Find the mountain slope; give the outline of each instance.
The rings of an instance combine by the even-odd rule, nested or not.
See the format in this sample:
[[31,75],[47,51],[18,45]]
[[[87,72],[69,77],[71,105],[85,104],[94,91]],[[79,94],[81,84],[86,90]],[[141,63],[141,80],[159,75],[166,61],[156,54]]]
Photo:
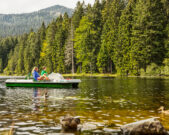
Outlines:
[[32,28],[35,30],[37,30],[41,25],[43,21],[47,24],[54,18],[57,18],[60,14],[64,14],[66,11],[70,17],[71,13],[72,15],[73,10],[69,8],[67,8],[63,6],[56,5],[45,9],[44,9],[34,12],[30,13],[18,14],[0,14],[0,37],[2,37],[10,35],[17,35],[22,34],[26,32],[30,31],[31,27]]

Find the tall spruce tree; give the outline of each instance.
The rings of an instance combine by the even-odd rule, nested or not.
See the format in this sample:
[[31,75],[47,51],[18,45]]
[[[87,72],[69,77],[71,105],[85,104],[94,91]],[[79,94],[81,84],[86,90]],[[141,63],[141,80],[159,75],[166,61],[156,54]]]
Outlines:
[[[79,26],[76,30],[75,35],[75,49],[77,61],[80,64],[78,65],[82,65],[82,72],[83,72],[87,73],[92,72],[92,62],[93,52],[93,48],[95,44],[95,38],[96,30],[95,32],[94,27],[89,17],[85,16],[81,19],[81,21]],[[81,66],[78,67],[81,68]]]
[[118,36],[116,42],[114,54],[114,60],[116,67],[117,73],[123,75],[127,75],[129,73],[130,69],[130,56],[131,44],[132,30],[133,14],[133,10],[135,6],[136,1],[134,0],[130,0],[127,4],[121,15],[118,30]]
[[91,61],[92,61],[90,69],[92,71],[90,71],[91,73],[99,71],[97,69],[97,57],[100,49],[101,39],[102,23],[102,16],[101,11],[102,13],[102,7],[100,2],[98,1],[100,0],[95,0],[95,2],[93,6],[93,7],[88,9],[87,14],[88,18],[90,19],[92,24],[93,24],[93,29],[95,32],[95,36],[93,36],[93,40],[92,43],[93,41],[92,50],[92,54]]
[[[56,21],[53,20],[48,26],[46,34],[46,42],[42,45],[47,45],[45,47],[41,46],[44,48],[42,49],[46,49],[45,52],[45,62],[48,72],[52,72],[53,70],[53,66],[52,55],[55,55],[51,53],[57,50],[52,50],[54,49],[53,45],[54,47],[54,43],[57,26],[56,28]],[[58,19],[58,20],[62,18],[62,17],[61,15]]]
[[19,47],[19,51],[17,52],[18,54],[18,58],[17,62],[16,69],[15,69],[17,74],[25,74],[24,67],[24,50],[27,40],[28,35],[26,34],[22,35],[24,36],[19,37],[19,41],[18,45]]
[[77,2],[75,10],[72,17],[72,22],[75,30],[77,27],[79,27],[79,24],[81,19],[84,15],[84,2],[82,3],[79,2],[81,1]]
[[157,0],[138,0],[138,1],[134,10],[133,21],[132,34],[131,45],[132,43],[131,52],[131,66],[133,74],[138,75],[139,75],[139,69],[143,67],[146,71],[147,64],[148,65],[153,62],[158,64],[162,63],[162,62],[164,55],[164,45],[163,41],[164,33],[164,16],[163,7],[161,1]]
[[[124,2],[120,0],[116,0],[112,1],[112,2],[108,0],[106,4],[105,5],[105,9],[103,11],[103,20],[105,20],[105,22],[103,28],[101,39],[101,48],[102,48],[99,53],[99,56],[102,56],[106,54],[108,55],[105,57],[106,59],[102,61],[98,56],[98,61],[97,63],[98,67],[102,72],[102,68],[110,67],[107,71],[112,72],[112,62],[114,59],[114,55],[115,43],[117,39],[118,27],[119,21],[121,14],[121,13],[124,8]],[[99,65],[103,65],[102,66],[101,68]],[[108,13],[108,15],[104,15],[107,13]],[[104,67],[103,67],[104,64],[106,66]],[[103,48],[107,48],[103,50]],[[103,63],[98,63],[101,62]],[[108,52],[105,52],[106,51]],[[102,53],[104,54],[101,54]]]
[[169,1],[167,0],[162,0],[164,6],[166,21],[165,34],[165,40],[164,40],[166,52],[166,57],[168,60],[169,56],[169,18],[168,20],[169,16],[169,8],[168,4],[169,6]]

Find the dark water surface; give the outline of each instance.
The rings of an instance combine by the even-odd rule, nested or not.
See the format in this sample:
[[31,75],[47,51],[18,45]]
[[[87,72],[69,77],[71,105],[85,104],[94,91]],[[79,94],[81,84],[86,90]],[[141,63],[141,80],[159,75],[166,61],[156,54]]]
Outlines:
[[0,134],[4,135],[9,133],[12,128],[14,134],[33,134],[47,134],[58,133],[62,132],[61,130],[60,119],[67,115],[76,116],[80,117],[82,130],[81,132],[73,133],[74,134],[103,134],[107,132],[111,133],[122,125],[133,122],[153,117],[158,117],[164,126],[169,130],[169,123],[167,120],[169,116],[164,115],[160,114],[157,110],[160,106],[164,106],[169,109],[169,80],[165,79],[149,78],[95,78],[83,77],[85,78],[80,78],[82,81],[79,86],[79,89],[51,89],[37,88],[39,89],[31,88],[6,88],[4,81],[6,80],[0,80]]

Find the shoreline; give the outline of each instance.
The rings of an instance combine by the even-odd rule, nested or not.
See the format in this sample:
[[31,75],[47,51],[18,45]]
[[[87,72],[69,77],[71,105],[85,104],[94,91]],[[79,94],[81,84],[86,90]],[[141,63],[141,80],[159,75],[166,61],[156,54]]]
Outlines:
[[[129,78],[127,77],[132,78],[158,78],[169,79],[169,75],[157,76],[152,76],[154,75],[150,76],[131,76],[133,75],[129,76],[121,76],[117,74],[101,74],[97,73],[93,74],[87,74],[83,73],[79,74],[75,73],[76,74],[62,74],[63,77],[125,77]],[[13,74],[15,75],[10,75],[0,74],[0,79],[11,78],[11,79],[13,78],[18,79],[16,78],[20,79],[18,78],[22,79],[25,79],[27,75],[19,75]]]

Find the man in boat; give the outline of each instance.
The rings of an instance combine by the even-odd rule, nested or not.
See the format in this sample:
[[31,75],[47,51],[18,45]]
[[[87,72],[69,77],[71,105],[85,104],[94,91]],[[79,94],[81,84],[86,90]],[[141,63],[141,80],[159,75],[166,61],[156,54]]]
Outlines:
[[47,74],[46,67],[44,65],[42,69],[43,69],[41,72],[41,76],[45,76],[44,77],[45,80],[49,80],[48,76],[47,78]]
[[32,74],[35,81],[42,80],[44,80],[44,76],[40,76],[38,72],[38,67],[34,67],[32,71]]

